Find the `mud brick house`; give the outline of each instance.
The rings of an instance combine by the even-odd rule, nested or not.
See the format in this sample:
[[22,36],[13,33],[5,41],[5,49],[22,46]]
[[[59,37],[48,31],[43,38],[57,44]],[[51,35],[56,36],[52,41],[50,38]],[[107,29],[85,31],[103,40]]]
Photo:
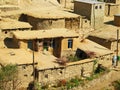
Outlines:
[[108,16],[114,16],[114,15],[119,13],[119,6],[120,8],[119,4],[111,3],[106,3],[105,6],[105,15]]
[[[117,28],[116,28],[113,29],[113,27],[111,31],[110,26],[108,29],[100,31],[90,34],[88,38],[93,41],[111,50],[116,51],[117,47]],[[120,43],[118,43],[118,50],[120,47]],[[120,50],[118,53],[120,54]]]
[[14,42],[13,38],[12,31],[20,31],[18,30],[22,31],[27,30],[31,30],[31,26],[32,27],[29,23],[17,21],[12,19],[5,18],[1,18],[0,23],[0,48],[8,47],[8,48],[16,46],[15,47],[17,46],[13,44],[15,44],[16,43],[12,44],[10,43]]
[[[35,48],[33,48],[37,51],[39,51],[43,52],[41,51],[46,50],[52,53],[54,56],[59,57],[69,54],[71,51],[71,53],[75,53],[76,48],[75,45],[76,47],[75,43],[74,38],[78,38],[79,35],[73,31],[71,31],[67,29],[50,29],[52,30],[48,29],[50,30],[43,30],[23,31],[25,32],[19,31],[13,32],[14,36],[14,39],[15,37],[18,41],[16,42],[19,42],[19,47],[21,48],[28,49],[28,48],[32,49],[32,45],[34,45],[31,43],[34,43]],[[34,41],[34,42],[31,41],[35,40]]]
[[92,1],[77,0],[75,0],[74,3],[74,12],[77,14],[84,16],[86,16],[87,19],[90,20],[90,24],[93,28],[97,29],[103,26],[104,18],[104,10],[105,6],[104,2]]
[[25,20],[30,23],[33,27],[32,29],[35,30],[45,29],[58,28],[66,28],[72,30],[76,30],[80,28],[80,16],[76,14],[70,13],[62,10],[56,9],[45,9],[38,11],[34,11],[25,13],[22,15],[21,16],[21,21],[24,21]]
[[105,15],[108,16],[112,16],[119,13],[120,1],[118,0],[104,0],[105,4],[106,2],[105,7]]

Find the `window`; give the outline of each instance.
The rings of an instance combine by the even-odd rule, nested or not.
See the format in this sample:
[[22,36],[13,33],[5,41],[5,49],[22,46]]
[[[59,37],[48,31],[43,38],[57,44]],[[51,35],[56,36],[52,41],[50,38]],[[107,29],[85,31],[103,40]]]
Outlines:
[[9,32],[5,31],[5,35],[6,34]]
[[95,9],[98,9],[98,6],[95,6]]
[[45,42],[43,44],[44,49],[47,51],[48,51],[48,44],[49,43]]
[[68,48],[72,48],[73,46],[73,39],[68,39]]
[[100,4],[99,8],[102,9],[102,6]]
[[55,48],[55,40],[53,40],[55,39],[51,40],[51,47],[54,48]]

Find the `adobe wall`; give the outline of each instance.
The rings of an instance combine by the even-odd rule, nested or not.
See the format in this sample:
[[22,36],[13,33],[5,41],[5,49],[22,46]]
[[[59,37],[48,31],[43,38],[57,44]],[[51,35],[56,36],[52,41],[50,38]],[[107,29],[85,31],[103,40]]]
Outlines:
[[[113,41],[111,44],[111,50],[116,51],[117,47],[117,41]],[[118,44],[118,49],[120,49],[120,40]],[[118,50],[118,54],[120,57],[120,50]]]
[[86,19],[87,17],[90,21],[91,15],[91,8],[92,10],[91,4],[82,3],[78,2],[75,2],[74,5],[74,12],[77,14],[84,16],[86,16]]
[[[20,44],[15,38],[12,33],[12,31],[18,31],[18,29],[12,29],[14,30],[9,29],[11,30],[7,29],[9,30],[0,30],[0,48],[18,48]],[[26,49],[27,45],[28,44],[26,44],[22,42],[21,41],[21,46],[19,47],[24,48]],[[20,31],[25,30],[31,30],[29,29],[23,29],[25,28],[21,29]]]
[[92,5],[91,14],[91,26],[96,29],[98,29],[102,27],[104,22],[104,14],[105,10],[104,12],[105,8],[105,4],[101,3],[103,4],[98,4]]
[[112,62],[113,54],[107,54],[109,55],[105,55],[98,57],[100,58],[96,58],[97,61],[98,59],[98,63],[104,65],[102,66],[108,67],[108,68],[112,66]]
[[[117,43],[117,41],[111,41],[100,38],[96,37],[92,36],[94,37],[90,36],[87,38],[89,39],[107,48],[113,51],[116,51]],[[120,41],[118,44],[118,50],[120,47]],[[120,51],[118,53],[120,56]]]
[[73,43],[72,48],[68,48],[68,39],[70,38],[66,38],[62,40],[61,47],[61,56],[64,56],[75,55],[77,48],[77,43],[79,42],[78,39],[79,38],[71,38],[73,39]]
[[81,73],[82,67],[84,69],[83,74],[83,75],[92,74],[93,70],[93,65],[94,61],[90,61],[86,60],[86,62],[82,63],[84,61],[80,61],[76,62],[78,64],[74,64],[74,63],[70,65],[64,66],[66,67],[54,68],[43,70],[39,70],[38,81],[40,83],[43,85],[48,84],[57,84],[58,81],[59,83],[59,81],[64,79],[67,80],[68,80],[75,77],[76,76],[81,77],[81,75],[82,71]]
[[18,82],[20,82],[18,86],[18,87],[23,88],[21,87],[27,88],[30,82],[33,81],[33,66],[31,65],[21,65],[19,66],[18,67]]
[[44,29],[59,28],[65,28],[73,30],[75,30],[79,29],[80,23],[80,18],[79,17],[77,18],[72,18],[66,19],[68,18],[62,19],[50,19],[52,18],[48,19],[43,19],[45,18],[41,19],[36,18],[29,16],[28,17],[28,22],[34,27],[31,29],[35,30],[37,29],[38,30]]
[[111,42],[107,40],[100,38],[92,36],[90,36],[87,38],[105,47],[109,49],[111,49]]
[[74,8],[74,0],[57,0],[61,5],[61,6],[65,8],[72,9]]
[[105,15],[110,16],[114,16],[114,15],[119,13],[119,10],[120,6],[117,4],[106,4],[105,8],[106,10],[105,11]]
[[[9,47],[13,47],[16,45],[12,39],[13,36],[12,33],[9,30],[2,31],[2,30],[0,31],[0,48],[9,48]],[[8,40],[8,39],[11,39],[11,40]],[[12,41],[11,41],[12,40]],[[12,43],[12,44],[11,44]]]
[[72,30],[76,30],[80,28],[80,22],[81,24],[80,20],[80,17],[76,18],[68,18],[70,19],[66,18],[65,21],[65,28]]
[[65,26],[65,20],[63,19],[40,19],[29,16],[26,18],[28,18],[28,22],[34,27],[31,29],[36,30],[46,29],[57,28],[64,28]]

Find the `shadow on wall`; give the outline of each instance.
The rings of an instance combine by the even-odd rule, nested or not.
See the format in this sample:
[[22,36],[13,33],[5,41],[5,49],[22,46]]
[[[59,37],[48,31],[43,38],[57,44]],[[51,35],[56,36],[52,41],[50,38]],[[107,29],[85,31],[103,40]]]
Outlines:
[[27,15],[23,14],[21,14],[20,18],[19,16],[19,21],[28,22]]
[[76,54],[75,54],[78,58],[82,60],[82,59],[86,59],[90,57],[82,50],[78,49],[76,50]]
[[114,21],[109,21],[107,22],[106,22],[103,24],[114,25]]
[[5,47],[10,48],[19,48],[19,45],[16,43],[15,42],[13,39],[14,38],[8,38],[8,37],[4,39],[4,43]]

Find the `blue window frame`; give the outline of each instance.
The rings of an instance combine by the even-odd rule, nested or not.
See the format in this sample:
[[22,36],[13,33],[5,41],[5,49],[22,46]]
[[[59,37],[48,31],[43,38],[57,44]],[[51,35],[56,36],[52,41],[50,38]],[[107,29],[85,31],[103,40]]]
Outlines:
[[68,39],[68,48],[72,48],[73,46],[73,39]]

